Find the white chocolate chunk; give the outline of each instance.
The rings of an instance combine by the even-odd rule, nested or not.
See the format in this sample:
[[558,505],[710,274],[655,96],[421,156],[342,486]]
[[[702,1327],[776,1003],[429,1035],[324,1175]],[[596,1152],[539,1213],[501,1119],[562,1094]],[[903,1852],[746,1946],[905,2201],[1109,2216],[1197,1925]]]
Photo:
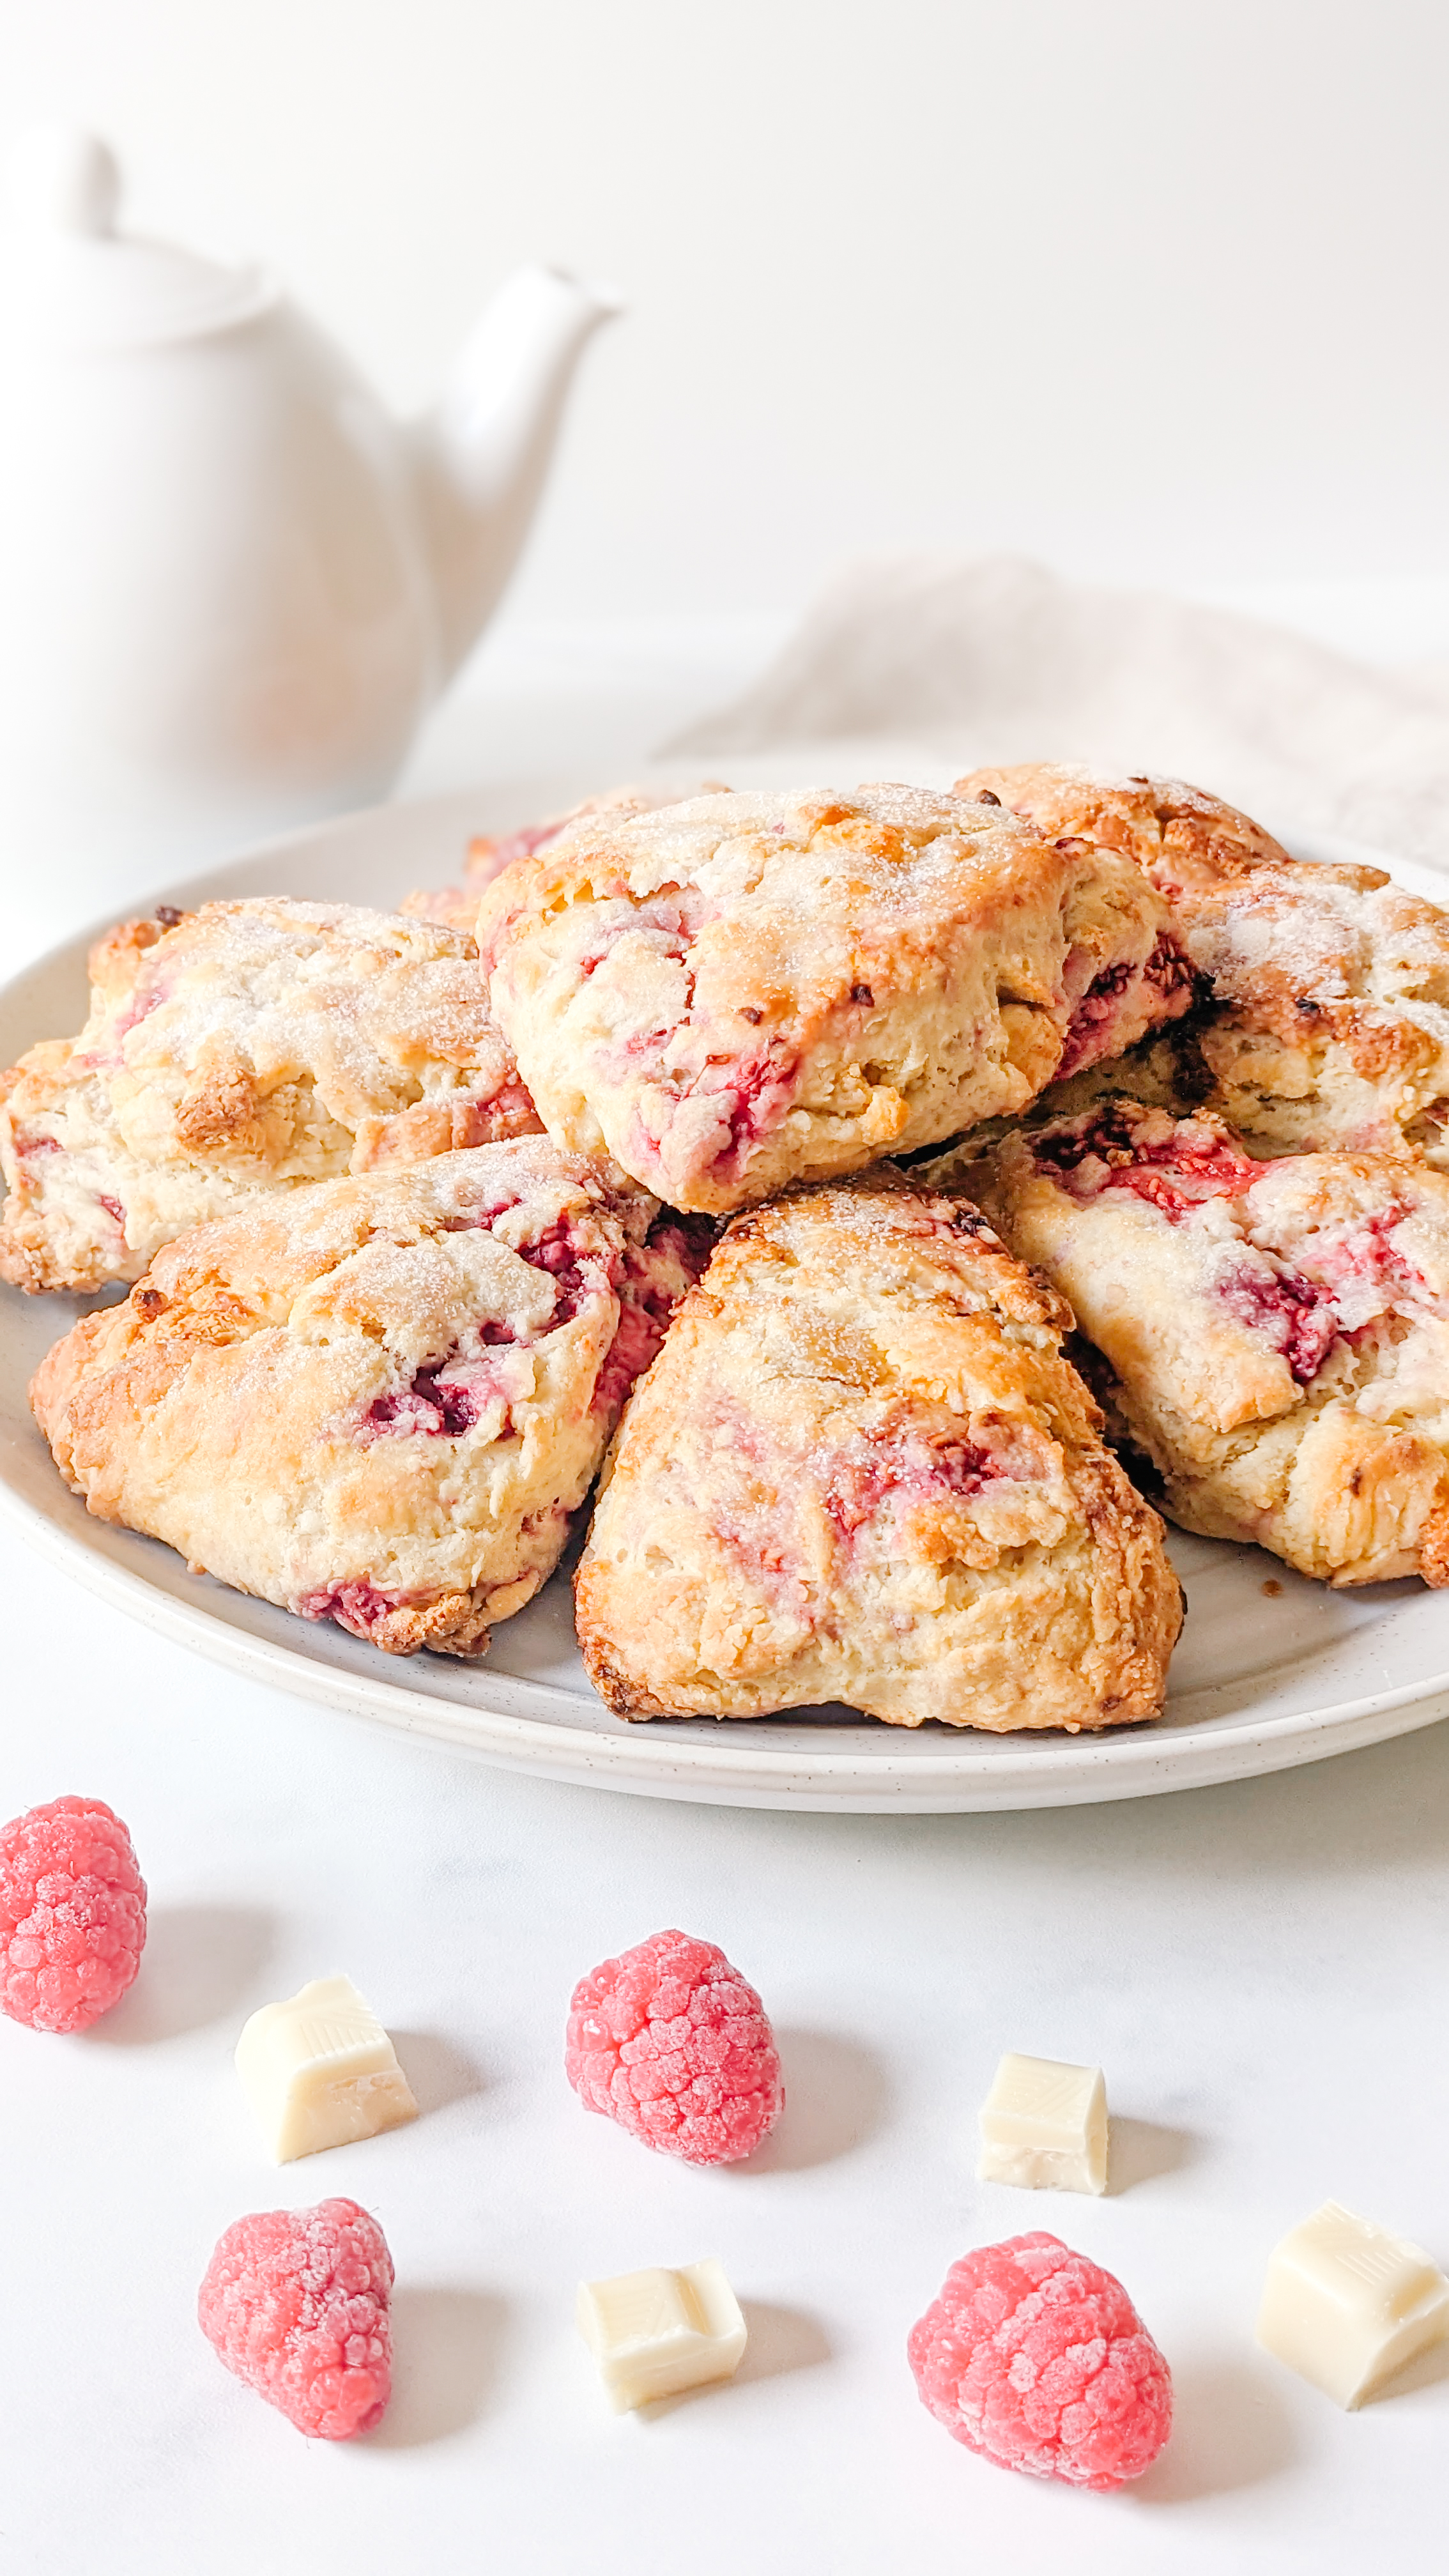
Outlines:
[[580,2284],[576,2314],[580,2332],[594,2354],[602,2380],[616,2410],[629,2409],[696,2386],[732,2377],[746,2348],[747,2332],[744,2317],[719,2261],[712,2259],[679,2269],[652,2268],[605,2280]]
[[385,2029],[348,1978],[341,1976],[307,1983],[296,1996],[260,2009],[245,2024],[234,2056],[239,2075],[274,2162],[280,2164],[333,2146],[365,2139],[415,2118],[418,2108]]
[[1449,2333],[1449,2281],[1422,2249],[1330,2201],[1284,2238],[1271,2254],[1256,2332],[1259,2343],[1346,2409],[1358,2407],[1411,2359]]
[[1003,2056],[980,2116],[981,2150],[977,2168],[978,2179],[1031,2188],[1057,2188],[1101,2195],[1107,2185],[1108,2117],[1103,2075],[1100,2070],[1010,2053]]

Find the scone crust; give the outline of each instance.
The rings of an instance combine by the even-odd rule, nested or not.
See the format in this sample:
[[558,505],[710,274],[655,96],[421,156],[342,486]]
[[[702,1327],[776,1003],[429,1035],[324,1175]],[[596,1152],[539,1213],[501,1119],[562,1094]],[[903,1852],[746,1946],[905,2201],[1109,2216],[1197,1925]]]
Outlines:
[[1115,1433],[1157,1470],[1165,1510],[1188,1530],[1263,1545],[1305,1574],[1344,1586],[1412,1575],[1443,1584],[1449,1527],[1449,1179],[1410,1155],[1315,1154],[1262,1161],[1219,1119],[1206,1112],[1184,1121],[1124,1099],[1003,1141],[984,1164],[962,1157],[942,1170],[974,1188],[1018,1254],[1040,1265],[1067,1298],[1106,1369],[1092,1379]]
[[576,1586],[577,1634],[594,1685],[618,1715],[750,1717],[838,1700],[893,1723],[1088,1730],[1156,1717],[1182,1608],[1157,1521],[1098,1438],[1101,1414],[1059,1347],[1071,1320],[1064,1303],[1010,1256],[963,1196],[912,1191],[878,1177],[814,1186],[734,1220],[632,1400],[609,1458]]
[[[1367,865],[1296,861],[1249,817],[1183,782],[1165,778],[1114,779],[1083,768],[1041,764],[975,771],[956,783],[961,795],[993,793],[1045,835],[1084,836],[1130,854],[1173,904],[1207,1004],[1176,1038],[1142,1052],[1122,1086],[1155,1101],[1161,1094],[1157,1072],[1177,1061],[1181,1108],[1206,1094],[1226,1120],[1267,1156],[1326,1149],[1385,1150],[1408,1141],[1449,1167],[1449,913],[1396,887],[1384,871]],[[1099,1069],[1050,1108],[1068,1116],[1112,1086]]]
[[503,871],[483,896],[477,927],[495,1010],[550,1134],[578,1150],[606,1149],[644,1185],[678,1207],[728,1213],[802,1179],[852,1171],[1027,1104],[1061,1066],[1117,1051],[1187,1006],[1191,978],[1164,903],[1131,862],[1108,850],[1055,851],[1015,820],[952,797],[879,785],[840,794],[709,794],[650,814],[589,818]]
[[140,1276],[153,1252],[187,1228],[239,1207],[260,1193],[542,1130],[507,1043],[492,1018],[472,936],[358,907],[263,898],[206,904],[193,914],[123,924],[91,952],[91,1011],[79,1037],[40,1044],[0,1081],[0,1161],[9,1193],[0,1225],[0,1274],[27,1289],[87,1290]]
[[232,1586],[313,1618],[328,1617],[390,1651],[483,1652],[490,1626],[524,1605],[552,1570],[635,1372],[657,1348],[671,1304],[697,1272],[678,1220],[655,1223],[655,1203],[608,1165],[533,1139],[454,1153],[410,1168],[276,1195],[166,1246],[125,1302],[87,1316],[47,1356],[32,1385],[32,1409],[62,1472],[93,1513],[157,1537]]
[[1248,815],[1207,792],[1176,778],[1143,774],[1120,776],[1076,764],[1031,763],[974,769],[955,782],[953,792],[966,799],[994,798],[1047,839],[1080,838],[1121,851],[1140,867],[1173,899],[1187,889],[1212,887],[1288,857],[1281,845]]

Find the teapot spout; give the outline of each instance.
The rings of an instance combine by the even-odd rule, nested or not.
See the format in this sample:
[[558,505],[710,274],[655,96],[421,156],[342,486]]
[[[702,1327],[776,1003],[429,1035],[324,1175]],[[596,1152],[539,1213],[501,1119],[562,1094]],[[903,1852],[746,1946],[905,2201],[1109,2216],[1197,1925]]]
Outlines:
[[598,326],[624,309],[618,296],[549,267],[522,268],[506,283],[464,344],[441,402],[416,430],[413,465],[435,591],[441,660],[440,686],[456,669],[499,598],[519,557],[548,469],[574,369],[586,342]]

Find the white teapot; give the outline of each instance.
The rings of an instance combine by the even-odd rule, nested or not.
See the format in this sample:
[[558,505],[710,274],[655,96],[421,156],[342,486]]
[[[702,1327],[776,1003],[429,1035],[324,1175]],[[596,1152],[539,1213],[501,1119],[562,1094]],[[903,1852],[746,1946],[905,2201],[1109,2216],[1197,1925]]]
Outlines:
[[53,859],[80,873],[99,905],[111,892],[107,867],[156,883],[168,868],[383,795],[399,769],[420,721],[480,630],[515,565],[544,478],[572,371],[590,333],[619,307],[613,296],[541,266],[516,273],[472,332],[437,410],[413,426],[392,419],[343,358],[258,269],[226,267],[115,231],[118,169],[103,143],[66,128],[26,137],[11,167],[12,218],[0,282],[0,882]]

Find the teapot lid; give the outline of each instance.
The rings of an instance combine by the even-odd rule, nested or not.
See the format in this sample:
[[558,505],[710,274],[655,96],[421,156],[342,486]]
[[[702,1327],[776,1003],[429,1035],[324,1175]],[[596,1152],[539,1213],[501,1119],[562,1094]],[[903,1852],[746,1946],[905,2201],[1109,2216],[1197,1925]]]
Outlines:
[[73,350],[117,350],[185,339],[222,329],[267,308],[276,290],[256,267],[228,267],[163,243],[118,234],[114,228],[120,200],[120,171],[106,143],[82,129],[57,125],[36,129],[22,137],[10,156],[4,274],[7,303],[29,332],[53,345]]

